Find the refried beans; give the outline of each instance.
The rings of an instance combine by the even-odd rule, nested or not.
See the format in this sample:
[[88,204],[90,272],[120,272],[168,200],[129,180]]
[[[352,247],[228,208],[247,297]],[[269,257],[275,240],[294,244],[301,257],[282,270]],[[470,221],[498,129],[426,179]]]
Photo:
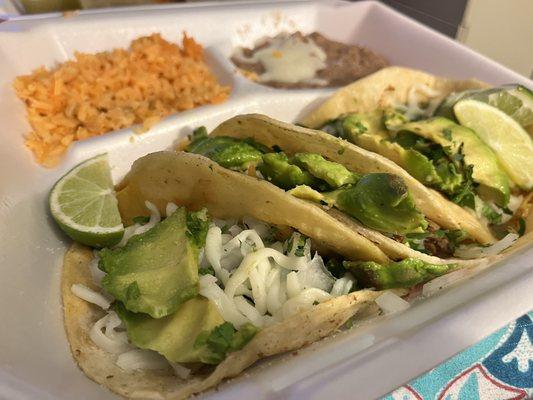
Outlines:
[[272,38],[263,39],[254,49],[238,48],[234,53],[231,60],[242,72],[246,77],[258,83],[277,88],[314,88],[343,86],[372,73],[389,65],[388,61],[383,57],[364,47],[333,41],[316,32],[307,35],[298,32],[289,35],[285,33]]

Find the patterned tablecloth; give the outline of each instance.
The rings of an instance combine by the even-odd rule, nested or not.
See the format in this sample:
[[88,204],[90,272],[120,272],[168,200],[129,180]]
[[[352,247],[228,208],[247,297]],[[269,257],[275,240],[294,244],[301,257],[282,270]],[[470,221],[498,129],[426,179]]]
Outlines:
[[432,370],[401,387],[381,400],[485,400],[527,399],[533,398],[533,311],[491,335],[480,342],[455,356]]

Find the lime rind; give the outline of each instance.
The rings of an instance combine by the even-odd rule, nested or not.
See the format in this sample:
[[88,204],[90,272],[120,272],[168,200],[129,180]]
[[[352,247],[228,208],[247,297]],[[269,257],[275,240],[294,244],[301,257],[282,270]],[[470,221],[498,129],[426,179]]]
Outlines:
[[96,247],[110,246],[117,243],[123,235],[124,229],[118,209],[118,204],[115,196],[106,153],[88,160],[73,168],[57,182],[50,193],[49,202],[51,214],[62,230],[74,240],[84,244]]

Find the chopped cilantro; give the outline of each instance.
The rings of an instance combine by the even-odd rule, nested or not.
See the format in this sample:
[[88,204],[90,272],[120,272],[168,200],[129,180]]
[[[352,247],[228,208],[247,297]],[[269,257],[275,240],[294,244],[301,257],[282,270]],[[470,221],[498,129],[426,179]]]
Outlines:
[[201,211],[187,213],[187,234],[195,243],[200,248],[204,246],[209,225],[209,220],[206,209],[202,209]]
[[201,360],[205,363],[212,364],[217,364],[224,360],[229,352],[240,350],[254,337],[258,330],[255,326],[249,323],[244,324],[238,332],[230,322],[225,322],[209,332],[205,331],[199,334],[195,341],[194,347],[199,348],[205,346],[211,351]]
[[[300,235],[298,241],[296,244],[297,247],[294,251],[294,255],[300,257],[304,256],[304,252],[306,243],[308,239],[307,237],[301,234]],[[286,245],[286,252],[288,255],[292,251],[294,243],[293,244],[294,238],[294,236],[292,236],[287,240]]]
[[488,220],[491,225],[496,225],[500,223],[502,219],[502,215],[495,210],[489,205],[485,203],[482,207],[481,211],[483,216]]
[[215,276],[215,272],[212,266],[207,266],[209,267],[205,267],[199,268],[198,273],[201,275],[211,275]]

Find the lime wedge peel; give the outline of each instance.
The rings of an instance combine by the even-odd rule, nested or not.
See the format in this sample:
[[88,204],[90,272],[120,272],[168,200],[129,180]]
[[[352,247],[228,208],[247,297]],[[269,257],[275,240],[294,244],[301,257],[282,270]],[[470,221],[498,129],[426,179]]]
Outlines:
[[510,177],[521,189],[530,190],[533,186],[533,142],[529,135],[519,123],[501,110],[484,102],[471,99],[457,101],[454,107],[454,113],[460,124],[474,130],[482,140],[490,146],[496,154],[502,166]]
[[120,215],[111,177],[107,154],[103,154],[85,161],[72,169],[57,182],[50,193],[49,205],[52,216],[62,230],[74,240],[83,244],[95,247],[104,247],[111,246],[119,242],[124,232],[124,227],[121,221]]

